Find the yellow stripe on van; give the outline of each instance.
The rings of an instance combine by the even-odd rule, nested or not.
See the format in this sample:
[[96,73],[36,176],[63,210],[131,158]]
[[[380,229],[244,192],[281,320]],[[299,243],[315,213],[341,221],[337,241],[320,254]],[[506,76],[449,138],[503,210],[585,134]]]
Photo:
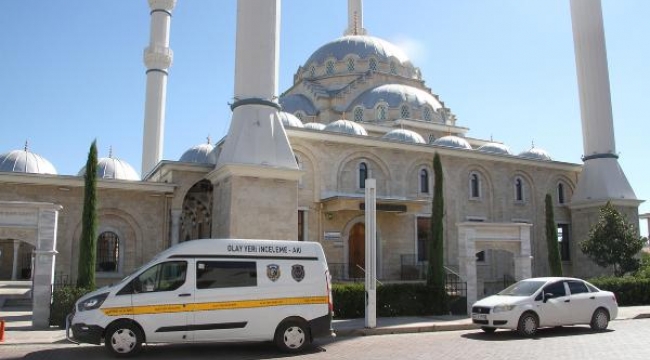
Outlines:
[[150,305],[130,307],[125,307],[103,308],[102,310],[106,316],[115,316],[136,315],[187,312],[212,311],[215,310],[240,309],[277,306],[300,305],[328,304],[327,296],[316,296],[314,297],[301,297],[279,298],[217,302],[210,302],[191,304],[178,304]]

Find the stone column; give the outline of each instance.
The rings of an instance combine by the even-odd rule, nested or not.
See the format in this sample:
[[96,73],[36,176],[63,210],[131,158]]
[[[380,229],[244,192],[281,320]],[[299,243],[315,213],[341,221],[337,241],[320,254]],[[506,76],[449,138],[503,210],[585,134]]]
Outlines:
[[12,275],[11,279],[15,281],[16,279],[17,281],[17,269],[19,252],[21,241],[19,240],[14,240],[13,255]]
[[173,246],[179,243],[180,229],[180,222],[182,214],[182,210],[178,209],[176,210],[171,210],[171,246]]
[[50,307],[52,298],[52,287],[54,276],[55,257],[57,253],[56,248],[58,211],[62,208],[57,205],[49,207],[41,207],[38,211],[38,231],[37,248],[34,252],[35,258],[33,272],[33,301],[32,324],[34,328],[49,328]]

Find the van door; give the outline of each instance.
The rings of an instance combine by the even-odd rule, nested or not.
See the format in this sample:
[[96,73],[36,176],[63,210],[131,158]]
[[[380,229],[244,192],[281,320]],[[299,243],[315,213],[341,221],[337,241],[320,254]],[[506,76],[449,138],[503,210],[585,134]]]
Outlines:
[[[250,294],[256,293],[257,279],[256,260],[238,260],[218,259],[202,260],[198,259],[196,263],[196,285],[193,327],[195,341],[220,341],[257,340],[259,335],[255,335],[259,329],[251,328],[250,321],[260,314],[258,301],[252,300]],[[265,295],[257,293],[254,298],[262,297]]]
[[175,260],[158,263],[145,270],[131,281],[130,286],[132,290],[132,309],[133,319],[141,325],[145,333],[147,342],[180,342],[191,341],[188,326],[192,320],[191,311],[191,306],[194,299],[194,286],[192,282],[194,269],[193,260]]

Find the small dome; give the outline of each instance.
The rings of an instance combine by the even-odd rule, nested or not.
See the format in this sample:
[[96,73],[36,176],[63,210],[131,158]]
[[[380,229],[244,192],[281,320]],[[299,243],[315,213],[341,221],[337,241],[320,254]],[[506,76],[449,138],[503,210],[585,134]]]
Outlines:
[[326,126],[325,124],[315,122],[312,122],[304,124],[304,128],[306,129],[315,130],[324,130]]
[[[122,180],[139,181],[140,177],[133,167],[125,161],[110,156],[103,158],[99,158],[97,165],[97,177],[100,179],[107,179]],[[78,176],[84,176],[86,172],[86,168],[85,166],[79,171]]]
[[35,174],[52,174],[56,176],[57,172],[53,165],[47,160],[39,155],[31,152],[28,150],[26,145],[24,150],[14,150],[0,155],[0,172],[34,173]]
[[285,127],[292,127],[303,128],[304,126],[301,120],[299,119],[294,115],[293,114],[282,111],[281,111],[277,113],[279,117]]
[[183,153],[179,160],[179,161],[183,162],[200,163],[212,164],[216,164],[216,155],[213,151],[214,147],[208,140],[208,143],[202,144],[197,145],[189,149]]
[[416,144],[426,144],[426,142],[421,135],[415,132],[410,130],[400,129],[395,129],[382,136],[382,139],[397,141]]
[[366,130],[360,125],[356,123],[349,120],[341,119],[328,124],[325,126],[324,131],[334,132],[353,135],[361,135],[366,136],[367,134]]
[[477,149],[479,151],[496,154],[507,155],[512,155],[511,151],[510,151],[509,147],[503,144],[499,143],[490,142],[481,146]]
[[551,156],[544,150],[539,148],[535,148],[534,145],[532,148],[526,151],[521,152],[518,156],[527,158],[532,159],[549,161],[552,160]]
[[431,144],[435,145],[449,147],[467,149],[472,149],[471,145],[464,139],[453,135],[449,135],[437,139]]

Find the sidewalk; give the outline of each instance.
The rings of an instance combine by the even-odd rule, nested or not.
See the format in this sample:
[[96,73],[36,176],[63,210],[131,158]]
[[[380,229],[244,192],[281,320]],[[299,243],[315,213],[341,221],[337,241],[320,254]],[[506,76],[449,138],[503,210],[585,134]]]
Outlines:
[[[365,328],[365,319],[334,320],[333,327],[338,337],[412,333],[424,332],[465,330],[478,329],[467,316],[444,316],[377,318],[377,327],[371,329]],[[32,330],[31,325],[31,311],[6,307],[0,311],[0,317],[6,321],[5,340],[0,345],[49,344],[60,342],[65,342],[65,330],[54,328],[43,330]],[[620,307],[617,320],[650,318],[650,306],[635,306],[633,307]]]

